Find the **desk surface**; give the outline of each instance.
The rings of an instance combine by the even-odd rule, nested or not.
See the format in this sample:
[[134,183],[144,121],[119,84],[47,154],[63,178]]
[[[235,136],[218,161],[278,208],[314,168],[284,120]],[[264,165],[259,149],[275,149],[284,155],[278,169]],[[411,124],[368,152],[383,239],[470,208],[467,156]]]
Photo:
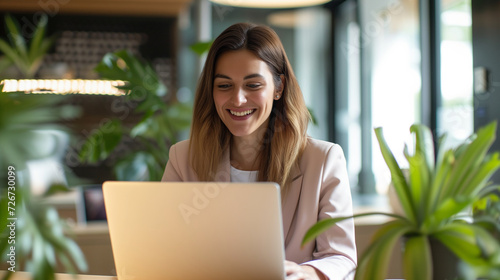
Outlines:
[[[58,280],[76,280],[74,279],[82,280],[117,280],[117,276],[106,276],[86,275],[77,275],[76,274],[77,278],[74,277],[74,275],[68,274],[61,274],[57,273],[55,279]],[[32,279],[30,273],[26,272],[14,272],[11,277],[10,280],[30,280]],[[5,271],[0,271],[0,277],[4,277],[2,276],[7,272]]]

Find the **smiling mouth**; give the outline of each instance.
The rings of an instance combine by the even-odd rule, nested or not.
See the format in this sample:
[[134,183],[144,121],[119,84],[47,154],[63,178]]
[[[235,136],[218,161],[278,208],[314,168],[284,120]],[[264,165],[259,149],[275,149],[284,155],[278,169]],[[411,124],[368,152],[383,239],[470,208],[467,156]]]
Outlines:
[[248,110],[239,112],[231,110],[228,110],[232,115],[240,117],[248,115],[254,112],[256,110],[252,109],[250,110]]

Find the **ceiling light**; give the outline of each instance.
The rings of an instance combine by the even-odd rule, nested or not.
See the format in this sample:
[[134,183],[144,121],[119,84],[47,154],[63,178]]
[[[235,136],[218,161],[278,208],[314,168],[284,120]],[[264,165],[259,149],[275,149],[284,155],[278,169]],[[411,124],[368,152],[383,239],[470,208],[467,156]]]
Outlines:
[[117,87],[125,85],[125,81],[113,80],[85,80],[75,79],[71,80],[61,79],[25,79],[21,80],[5,80],[1,81],[3,88],[2,92],[21,92],[30,93],[53,94],[84,94],[107,95],[123,95],[126,93]]
[[251,8],[295,8],[300,7],[313,6],[322,4],[332,1],[330,0],[209,0],[212,2],[223,5],[230,6],[242,7]]

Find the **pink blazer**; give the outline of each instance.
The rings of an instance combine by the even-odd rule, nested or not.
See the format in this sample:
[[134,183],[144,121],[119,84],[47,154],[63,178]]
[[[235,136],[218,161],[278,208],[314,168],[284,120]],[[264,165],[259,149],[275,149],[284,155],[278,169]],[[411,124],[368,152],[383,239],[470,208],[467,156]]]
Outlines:
[[[352,201],[344,154],[339,145],[310,138],[299,164],[299,170],[295,170],[292,183],[282,202],[282,208],[286,258],[297,263],[308,264],[317,268],[331,279],[352,279],[357,262],[354,227],[352,219],[344,221],[331,228],[312,242],[301,248],[301,242],[307,230],[318,221],[326,218],[352,215]],[[173,145],[170,150],[169,159],[163,176],[162,181],[197,181],[197,176],[188,161],[189,139]],[[230,182],[230,167],[229,150],[226,150],[216,175],[216,181],[225,182]]]

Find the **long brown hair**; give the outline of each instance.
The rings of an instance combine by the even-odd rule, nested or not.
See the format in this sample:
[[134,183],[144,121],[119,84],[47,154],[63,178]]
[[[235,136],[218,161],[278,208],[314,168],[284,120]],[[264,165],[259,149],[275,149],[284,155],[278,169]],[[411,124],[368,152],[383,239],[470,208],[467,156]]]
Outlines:
[[277,182],[285,191],[291,181],[291,171],[295,168],[307,142],[307,135],[306,131],[310,116],[304,101],[303,96],[278,35],[270,28],[266,26],[243,23],[238,23],[229,27],[216,38],[209,51],[206,60],[197,88],[194,104],[194,112],[191,130],[190,145],[191,163],[200,181],[213,181],[224,151],[230,147],[231,134],[219,117],[216,110],[213,98],[214,69],[218,58],[225,52],[243,49],[250,51],[267,64],[273,76],[275,88],[283,89],[281,98],[274,101],[272,111],[259,153],[259,181],[268,181]]

